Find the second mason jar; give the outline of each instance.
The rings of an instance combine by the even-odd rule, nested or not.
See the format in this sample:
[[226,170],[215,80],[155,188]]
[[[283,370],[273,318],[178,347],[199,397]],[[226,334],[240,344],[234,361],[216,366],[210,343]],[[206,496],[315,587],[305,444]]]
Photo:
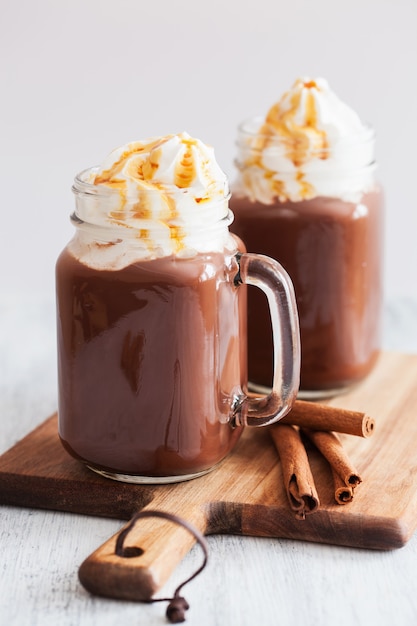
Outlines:
[[[273,256],[285,267],[294,284],[300,322],[301,344],[301,371],[300,396],[308,398],[324,397],[336,394],[364,378],[373,368],[379,354],[382,298],[383,240],[383,194],[375,176],[376,167],[374,150],[375,136],[373,129],[363,124],[355,113],[337,98],[324,79],[299,79],[264,118],[251,118],[239,126],[236,163],[239,173],[232,189],[231,207],[235,215],[233,229],[251,250]],[[263,295],[250,290],[248,323],[249,377],[253,388],[261,390],[270,386],[272,373],[270,326]]]

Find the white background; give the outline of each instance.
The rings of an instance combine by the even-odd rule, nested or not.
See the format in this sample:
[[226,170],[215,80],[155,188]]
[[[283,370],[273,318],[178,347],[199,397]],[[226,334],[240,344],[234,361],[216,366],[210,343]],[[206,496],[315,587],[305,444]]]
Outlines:
[[242,119],[255,114],[263,114],[300,75],[324,76],[335,92],[376,128],[380,178],[386,190],[387,217],[386,238],[386,296],[392,298],[416,294],[415,273],[417,266],[417,171],[416,166],[417,126],[417,1],[413,0],[258,0],[251,2],[243,0],[70,0],[0,0],[0,53],[1,75],[0,118],[0,163],[2,198],[0,259],[2,290],[53,294],[55,259],[73,232],[68,217],[74,205],[70,189],[74,173],[100,161],[112,148],[134,139],[184,130],[215,147],[218,162],[233,179],[235,128]]

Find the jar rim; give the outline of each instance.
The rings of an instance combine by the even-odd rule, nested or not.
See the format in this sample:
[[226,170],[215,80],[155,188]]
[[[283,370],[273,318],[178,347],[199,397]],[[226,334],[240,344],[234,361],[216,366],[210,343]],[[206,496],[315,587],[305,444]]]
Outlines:
[[227,185],[227,194],[201,199],[195,197],[195,190],[188,194],[182,189],[175,187],[176,190],[140,187],[136,188],[129,194],[119,188],[90,182],[91,175],[101,170],[99,166],[85,169],[75,176],[72,190],[76,199],[76,206],[70,218],[73,225],[84,230],[95,229],[103,232],[116,231],[137,237],[138,232],[148,230],[163,230],[168,228],[175,232],[189,229],[193,232],[200,232],[229,226],[235,217],[229,207],[230,190]]
[[[107,230],[112,228],[118,230],[120,229],[121,225],[110,221],[107,223],[96,223],[80,216],[78,212],[75,209],[70,215],[70,219],[74,226],[78,227],[100,229]],[[234,212],[228,207],[226,214],[216,222],[210,225],[202,225],[200,230],[206,230],[212,228],[217,228],[223,226],[229,226],[234,220]],[[141,221],[154,225],[178,228],[181,227],[181,223],[168,222],[164,223],[161,220],[145,219]],[[137,230],[135,226],[123,225],[121,229],[125,232],[131,231],[133,232]]]

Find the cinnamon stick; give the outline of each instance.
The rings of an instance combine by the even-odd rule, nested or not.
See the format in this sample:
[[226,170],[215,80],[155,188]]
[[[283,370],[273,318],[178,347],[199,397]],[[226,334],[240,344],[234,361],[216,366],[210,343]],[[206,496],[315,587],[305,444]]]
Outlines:
[[319,500],[317,492],[306,452],[298,430],[290,425],[282,424],[282,421],[270,427],[269,431],[279,455],[281,463],[284,483],[289,503],[291,508],[295,513],[296,519],[305,519],[306,515],[313,513],[319,506]]
[[367,438],[373,434],[375,427],[375,420],[364,413],[350,410],[333,407],[326,404],[297,400],[294,404],[292,409],[285,417],[281,419],[280,423],[297,425],[304,428],[321,431],[333,431]]
[[343,448],[341,443],[336,433],[303,429],[303,433],[309,438],[331,465],[332,470],[339,476],[345,486],[353,489],[362,482],[362,480]]
[[336,471],[332,469],[333,482],[334,488],[334,496],[337,503],[341,505],[346,504],[352,501],[353,497],[353,489],[351,486],[347,486],[342,479],[337,473]]

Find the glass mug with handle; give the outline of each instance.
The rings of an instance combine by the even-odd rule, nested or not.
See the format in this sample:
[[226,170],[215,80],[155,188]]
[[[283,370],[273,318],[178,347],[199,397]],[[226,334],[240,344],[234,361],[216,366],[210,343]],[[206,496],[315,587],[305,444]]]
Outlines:
[[[246,252],[241,241],[228,230],[233,217],[229,209],[227,181],[208,146],[184,134],[131,143],[112,153],[102,167],[89,169],[76,176],[73,187],[77,207],[71,217],[76,233],[59,257],[56,269],[58,342],[59,435],[66,450],[96,472],[113,479],[133,483],[165,483],[181,481],[203,475],[223,460],[236,444],[245,426],[267,425],[281,419],[290,409],[298,392],[300,354],[298,321],[293,288],[288,275],[277,262],[267,257]],[[266,293],[270,309],[274,342],[274,381],[272,391],[262,399],[247,396],[246,284],[255,285]],[[162,171],[168,161],[172,170]]]

